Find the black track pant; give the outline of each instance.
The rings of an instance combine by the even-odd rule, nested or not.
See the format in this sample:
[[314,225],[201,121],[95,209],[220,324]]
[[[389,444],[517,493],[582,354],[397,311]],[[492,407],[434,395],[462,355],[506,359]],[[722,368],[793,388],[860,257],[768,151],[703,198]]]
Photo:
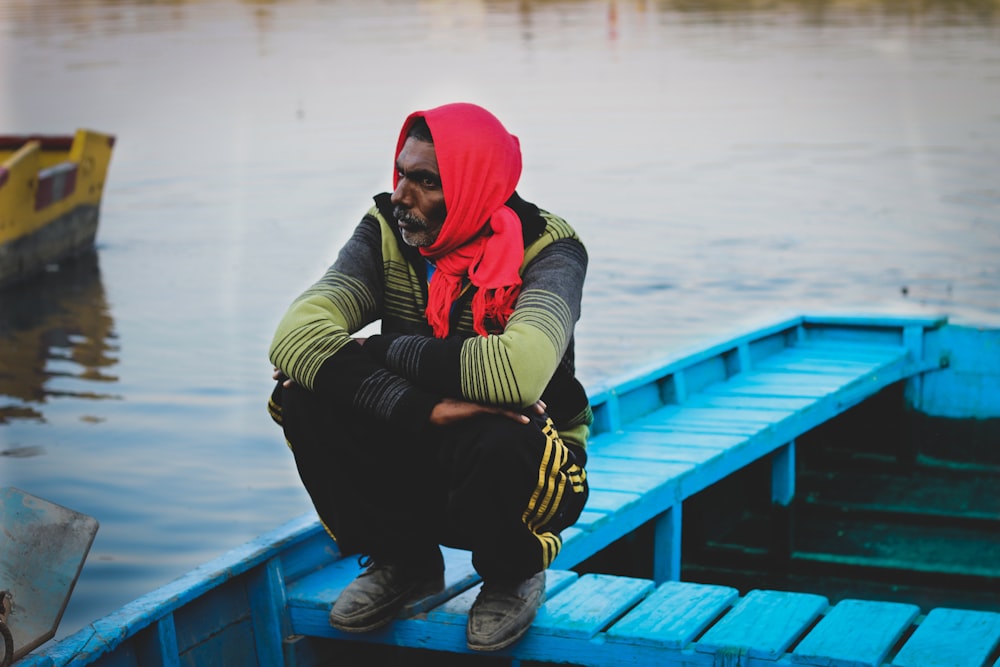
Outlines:
[[523,579],[549,566],[561,547],[560,531],[576,522],[588,496],[583,450],[563,443],[548,417],[534,415],[527,426],[501,416],[485,415],[442,427],[429,425],[419,434],[405,432],[354,411],[333,408],[299,385],[284,389],[279,382],[271,399],[271,413],[283,428],[303,482],[320,517],[344,554],[363,553],[378,558],[403,559],[418,567],[440,561],[439,544],[472,551],[474,567],[484,579]]

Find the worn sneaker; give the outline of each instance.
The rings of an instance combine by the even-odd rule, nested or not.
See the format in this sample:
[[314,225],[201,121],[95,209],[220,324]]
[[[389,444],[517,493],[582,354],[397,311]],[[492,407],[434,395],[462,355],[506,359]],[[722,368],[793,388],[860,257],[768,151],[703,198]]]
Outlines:
[[495,651],[511,645],[521,638],[529,629],[544,598],[545,572],[542,571],[523,581],[511,583],[485,581],[469,613],[467,629],[467,644],[470,649],[478,651]]
[[356,633],[372,631],[389,623],[407,602],[441,591],[444,586],[443,570],[431,573],[414,571],[398,563],[377,563],[370,560],[365,571],[346,587],[334,603],[330,613],[330,624],[338,630]]

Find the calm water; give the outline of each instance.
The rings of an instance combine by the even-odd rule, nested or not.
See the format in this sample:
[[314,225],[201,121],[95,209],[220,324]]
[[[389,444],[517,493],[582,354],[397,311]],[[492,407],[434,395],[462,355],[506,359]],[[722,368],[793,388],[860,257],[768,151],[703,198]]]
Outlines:
[[408,111],[460,99],[489,106],[521,138],[526,160],[520,193],[575,223],[592,257],[577,347],[583,380],[595,384],[712,337],[804,309],[946,313],[961,321],[1000,323],[1000,3],[811,2],[793,3],[542,1],[279,1],[0,0],[0,132],[69,132],[80,125],[114,133],[118,141],[105,195],[96,256],[0,299],[0,486],[12,485],[99,518],[102,526],[60,629],[60,636],[310,508],[279,432],[264,412],[271,379],[266,346],[284,306],[324,270],[377,191],[388,187],[396,131]]

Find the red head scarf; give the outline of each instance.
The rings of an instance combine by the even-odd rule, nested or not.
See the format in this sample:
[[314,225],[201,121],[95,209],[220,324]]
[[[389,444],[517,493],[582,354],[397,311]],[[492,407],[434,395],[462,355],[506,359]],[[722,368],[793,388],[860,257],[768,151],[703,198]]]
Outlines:
[[[478,334],[487,336],[484,321],[492,318],[505,325],[512,311],[521,286],[519,271],[524,257],[523,240],[520,219],[505,203],[514,192],[521,173],[521,156],[518,138],[507,131],[498,119],[485,109],[469,103],[455,103],[411,114],[404,123],[397,144],[395,158],[401,151],[414,118],[424,117],[433,137],[447,214],[440,233],[434,244],[419,251],[437,265],[430,283],[426,315],[436,337],[448,336],[450,307],[461,292],[463,279],[467,277],[478,289],[473,298],[473,323]],[[393,180],[394,189],[398,182],[397,174]]]

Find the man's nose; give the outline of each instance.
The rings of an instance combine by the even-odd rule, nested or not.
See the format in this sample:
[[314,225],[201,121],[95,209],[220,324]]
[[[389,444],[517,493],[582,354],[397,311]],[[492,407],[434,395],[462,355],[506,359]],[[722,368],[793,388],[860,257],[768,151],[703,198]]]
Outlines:
[[409,192],[410,190],[407,179],[405,177],[401,177],[398,182],[396,187],[391,196],[391,203],[409,208],[412,203]]

